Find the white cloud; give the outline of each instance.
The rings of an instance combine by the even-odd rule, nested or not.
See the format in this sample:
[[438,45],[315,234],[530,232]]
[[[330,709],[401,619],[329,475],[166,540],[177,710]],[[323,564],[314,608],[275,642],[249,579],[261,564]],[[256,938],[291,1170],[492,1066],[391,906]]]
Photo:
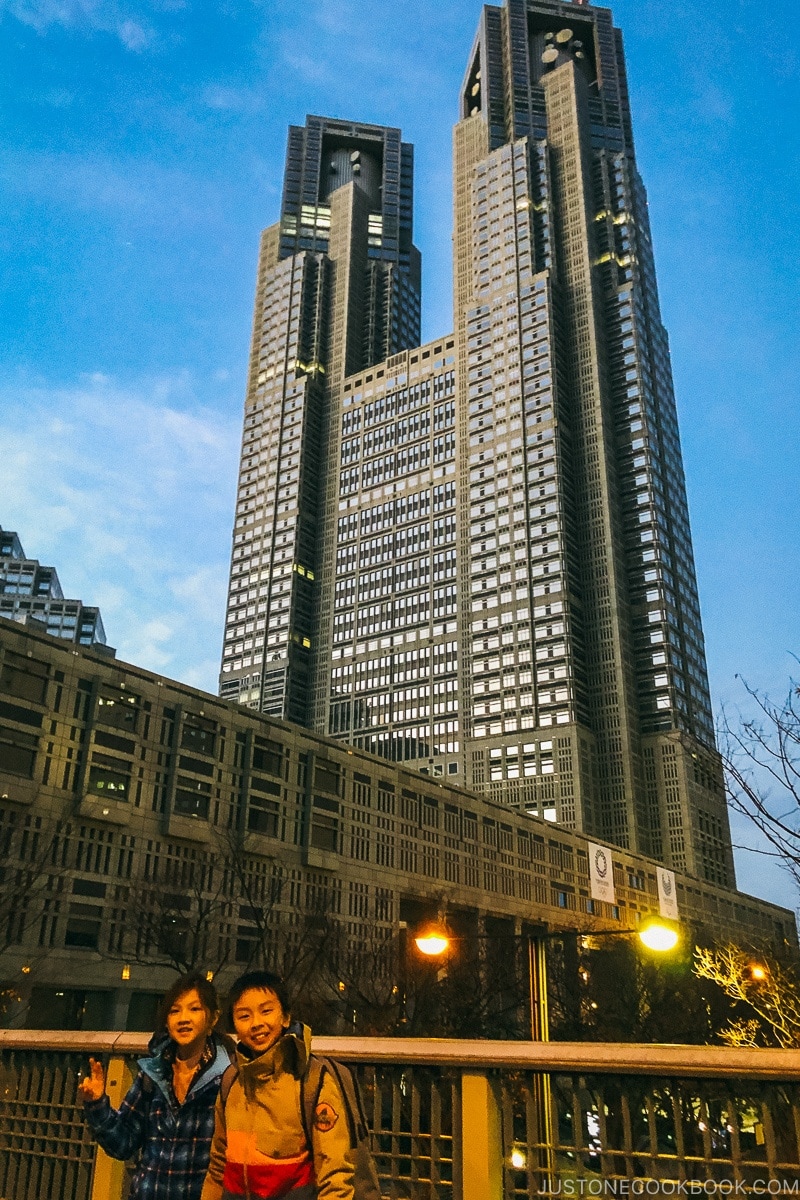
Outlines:
[[[436,27],[436,16],[426,8],[423,15],[413,3],[400,14],[394,10],[382,13],[380,38],[376,36],[376,13],[368,6],[355,4],[350,0],[313,0],[295,10],[302,25],[286,22],[271,50],[271,65],[276,77],[288,69],[292,76],[315,89],[325,87],[328,102],[352,101],[359,88],[353,84],[360,76],[370,80],[373,101],[393,107],[399,95],[438,95],[447,75],[436,51],[450,42]],[[418,29],[423,28],[437,40],[426,45],[427,52],[419,55],[410,52],[418,35]],[[354,119],[350,111],[339,114],[346,119]]]
[[5,448],[0,495],[0,524],[17,530],[27,553],[57,567],[66,594],[100,605],[108,637],[123,659],[215,690],[217,660],[223,625],[240,428],[238,419],[194,404],[191,379],[185,375],[126,386],[99,374],[70,387],[0,385],[0,443]]
[[223,573],[219,571],[218,564],[201,567],[187,576],[172,577],[169,584],[170,591],[186,611],[205,621],[213,621],[224,608],[227,595],[227,570]]
[[115,222],[125,222],[157,229],[161,233],[177,226],[198,225],[220,229],[226,221],[228,197],[224,185],[195,176],[183,169],[162,166],[153,160],[23,148],[6,154],[2,171],[4,186],[23,202],[30,199],[109,218]]
[[254,89],[238,88],[216,84],[212,84],[204,88],[202,95],[202,102],[210,109],[222,112],[246,115],[250,116],[265,111],[268,106],[268,98],[266,92],[260,92]]
[[116,32],[123,45],[128,49],[135,52],[140,52],[148,47],[153,40],[153,32],[135,20],[127,19],[122,21]]
[[53,25],[84,32],[103,32],[115,35],[126,49],[138,53],[149,47],[155,41],[155,33],[146,18],[140,14],[134,17],[113,0],[0,0],[0,12],[6,11],[21,22],[33,28],[39,33],[44,33]]

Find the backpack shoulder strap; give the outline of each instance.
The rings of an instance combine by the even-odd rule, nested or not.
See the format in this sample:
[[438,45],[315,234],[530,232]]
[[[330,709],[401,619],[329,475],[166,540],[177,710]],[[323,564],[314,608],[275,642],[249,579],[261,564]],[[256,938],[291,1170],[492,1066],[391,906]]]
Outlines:
[[315,1112],[319,1099],[324,1074],[330,1060],[312,1053],[309,1056],[307,1069],[303,1077],[301,1089],[301,1118],[308,1145],[312,1145],[312,1131],[314,1122]]
[[345,1103],[350,1131],[351,1145],[356,1146],[368,1138],[368,1128],[362,1098],[356,1081],[350,1069],[344,1064],[333,1059],[325,1059],[326,1066],[337,1082]]
[[336,1081],[343,1100],[350,1139],[350,1158],[353,1168],[353,1193],[355,1200],[382,1200],[382,1191],[371,1147],[371,1137],[357,1079],[348,1066],[334,1059],[325,1058],[324,1067]]
[[231,1063],[222,1074],[220,1084],[220,1095],[223,1107],[225,1106],[232,1086],[235,1080],[238,1076],[238,1067],[236,1063]]

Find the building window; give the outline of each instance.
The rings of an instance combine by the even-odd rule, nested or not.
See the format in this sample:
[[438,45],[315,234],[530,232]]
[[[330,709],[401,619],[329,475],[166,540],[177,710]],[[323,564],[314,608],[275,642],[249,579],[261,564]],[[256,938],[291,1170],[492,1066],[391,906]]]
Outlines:
[[98,707],[96,717],[97,722],[104,725],[135,732],[137,724],[139,697],[126,693],[112,694],[107,693],[98,697]]
[[101,923],[99,910],[95,906],[76,903],[70,906],[70,913],[66,925],[64,943],[65,947],[90,949],[97,950],[99,945],[99,938]]
[[186,714],[181,740],[181,747],[186,748],[205,755],[213,756],[215,749],[216,723],[194,714]]
[[253,752],[252,764],[254,768],[279,777],[283,777],[284,749],[280,743],[256,737]]
[[310,843],[312,847],[325,851],[338,852],[339,830],[339,821],[338,817],[339,807],[338,803],[321,796],[314,796],[311,828]]
[[48,668],[46,664],[19,656],[7,650],[0,672],[0,690],[6,694],[30,701],[37,704],[45,704]]
[[248,829],[272,837],[277,837],[279,826],[279,807],[278,803],[257,795],[251,795],[248,816]]
[[95,754],[89,772],[88,791],[118,801],[128,801],[130,792],[131,770],[130,765],[122,760]]
[[6,728],[0,728],[0,770],[7,773],[29,778],[33,776],[34,767],[38,743],[38,739],[31,735]]
[[209,783],[193,780],[187,777],[178,776],[175,794],[174,809],[176,813],[204,819],[208,817],[210,801],[211,787]]

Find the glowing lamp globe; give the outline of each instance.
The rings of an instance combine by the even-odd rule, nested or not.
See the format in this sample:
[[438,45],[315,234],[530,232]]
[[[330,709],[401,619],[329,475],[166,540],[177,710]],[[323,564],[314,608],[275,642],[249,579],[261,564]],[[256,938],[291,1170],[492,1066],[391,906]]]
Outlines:
[[639,938],[648,949],[658,952],[667,952],[675,948],[679,940],[679,932],[675,927],[659,921],[653,920],[645,923],[638,932]]
[[440,955],[445,952],[449,945],[449,940],[446,935],[439,931],[431,930],[415,938],[415,943],[420,952],[426,955],[434,957]]

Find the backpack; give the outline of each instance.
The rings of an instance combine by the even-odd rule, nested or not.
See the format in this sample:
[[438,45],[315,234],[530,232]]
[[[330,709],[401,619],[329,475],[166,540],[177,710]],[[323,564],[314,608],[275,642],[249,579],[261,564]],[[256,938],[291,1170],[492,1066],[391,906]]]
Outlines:
[[[302,1096],[301,1119],[308,1144],[312,1144],[311,1132],[325,1072],[329,1073],[337,1083],[342,1096],[350,1135],[351,1151],[354,1169],[353,1182],[355,1200],[382,1200],[382,1194],[371,1150],[371,1137],[357,1080],[347,1066],[332,1059],[312,1053],[309,1057],[307,1069],[302,1082]],[[225,1105],[232,1085],[238,1074],[238,1066],[234,1063],[227,1068],[221,1077],[220,1092],[221,1102]]]

